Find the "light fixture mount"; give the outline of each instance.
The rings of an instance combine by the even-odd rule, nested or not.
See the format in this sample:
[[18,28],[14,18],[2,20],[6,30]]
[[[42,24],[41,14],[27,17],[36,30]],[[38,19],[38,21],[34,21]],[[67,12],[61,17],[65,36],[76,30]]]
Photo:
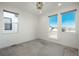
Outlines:
[[36,2],[36,6],[40,14],[42,13],[43,3],[44,2]]
[[42,9],[43,5],[43,2],[37,2],[36,5],[37,9]]

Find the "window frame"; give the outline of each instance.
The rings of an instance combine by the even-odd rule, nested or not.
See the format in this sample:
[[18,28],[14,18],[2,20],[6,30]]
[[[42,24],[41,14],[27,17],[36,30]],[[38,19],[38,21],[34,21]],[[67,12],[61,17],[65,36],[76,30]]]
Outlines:
[[6,29],[5,24],[7,24],[6,21],[4,25],[4,30],[9,31],[11,31],[12,30],[12,19],[8,17],[4,17],[4,19],[10,19],[11,21],[11,23],[7,23],[10,24],[11,24],[11,29],[7,30],[9,29]]
[[[13,19],[12,22],[12,30],[5,30],[5,23],[4,18],[9,18],[11,17],[5,17],[3,14],[3,33],[14,33],[18,32],[18,22],[14,22],[13,23]],[[11,11],[3,10],[3,13],[2,14],[5,12],[11,13],[15,15],[17,17],[17,21],[18,21],[18,16],[19,14]],[[13,25],[15,25],[17,26],[17,29],[16,27],[14,31],[13,29]],[[14,27],[15,27],[16,26],[14,26]],[[12,19],[12,18],[11,18],[11,19]]]
[[[74,21],[75,25],[74,32],[77,32],[76,31],[76,21],[77,15],[76,17],[77,13],[77,9],[72,9],[74,10],[70,10],[60,13],[61,17],[61,32],[68,32],[66,31],[62,31],[62,27],[63,29],[62,24],[62,14],[64,14],[70,12],[75,12],[75,23]],[[71,31],[67,31],[70,32],[71,32]],[[73,32],[72,32],[72,33],[73,33]]]
[[[49,30],[50,33],[51,31],[54,32],[58,32],[58,14],[55,14],[48,16],[49,20],[50,23],[50,19],[49,17],[53,16],[57,16],[57,31],[55,31]],[[50,26],[50,25],[49,23],[49,28]]]

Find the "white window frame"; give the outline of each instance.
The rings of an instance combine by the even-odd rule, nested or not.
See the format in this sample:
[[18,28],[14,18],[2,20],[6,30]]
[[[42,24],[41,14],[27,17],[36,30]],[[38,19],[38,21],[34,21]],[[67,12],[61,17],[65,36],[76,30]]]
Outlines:
[[[4,17],[6,16],[3,15],[3,33],[16,33],[18,29],[18,22],[14,22],[12,22],[12,30],[5,30],[5,24]],[[16,15],[17,19],[17,21],[18,21],[18,15],[20,14],[17,13],[5,10],[3,10],[3,13],[6,12],[11,13]],[[7,18],[9,18],[8,16]],[[12,19],[12,21],[13,21],[13,20]],[[17,27],[16,28],[16,26],[17,26]]]

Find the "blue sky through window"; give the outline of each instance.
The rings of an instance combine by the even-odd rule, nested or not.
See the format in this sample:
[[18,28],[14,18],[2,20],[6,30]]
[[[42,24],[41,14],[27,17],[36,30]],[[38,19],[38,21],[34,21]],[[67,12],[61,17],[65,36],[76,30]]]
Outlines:
[[70,11],[72,12],[67,12],[62,14],[62,27],[67,28],[75,28],[75,11]]
[[53,27],[57,27],[58,19],[57,20],[57,15],[53,15],[55,16],[50,16],[49,19],[49,26]]

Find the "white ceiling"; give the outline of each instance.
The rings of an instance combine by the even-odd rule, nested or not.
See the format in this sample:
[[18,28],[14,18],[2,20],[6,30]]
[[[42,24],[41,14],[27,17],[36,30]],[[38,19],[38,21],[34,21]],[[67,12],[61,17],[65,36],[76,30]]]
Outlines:
[[[40,14],[36,8],[36,2],[0,2],[0,6],[1,5],[14,6],[15,6],[25,11],[27,10],[28,11],[35,14]],[[42,13],[44,14],[50,11],[54,11],[52,10],[58,7],[58,2],[43,2],[44,5],[43,6]],[[74,3],[70,2],[66,3],[67,2],[62,2],[62,6],[67,5],[65,6],[70,6],[74,4],[77,4],[73,2]]]

